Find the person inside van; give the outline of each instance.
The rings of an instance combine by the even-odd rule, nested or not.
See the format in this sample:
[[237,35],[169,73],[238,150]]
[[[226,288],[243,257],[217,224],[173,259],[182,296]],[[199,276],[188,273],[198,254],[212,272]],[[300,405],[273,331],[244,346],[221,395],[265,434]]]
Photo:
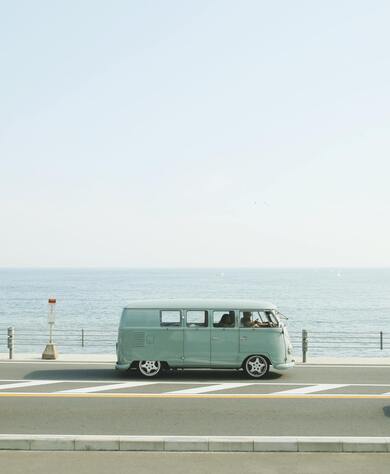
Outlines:
[[223,314],[218,325],[220,327],[234,327],[234,314],[230,313],[226,313],[224,314]]
[[241,326],[244,327],[260,327],[258,321],[253,321],[252,318],[252,313],[248,311],[244,311],[243,313],[243,317],[241,319]]

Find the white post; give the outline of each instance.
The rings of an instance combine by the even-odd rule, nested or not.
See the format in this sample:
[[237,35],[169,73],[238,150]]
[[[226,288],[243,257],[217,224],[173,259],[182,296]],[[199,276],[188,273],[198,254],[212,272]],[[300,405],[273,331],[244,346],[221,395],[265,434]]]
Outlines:
[[52,338],[53,332],[53,323],[49,322],[49,343],[52,344],[53,342],[53,336]]
[[42,359],[57,359],[58,353],[55,345],[53,342],[53,327],[55,323],[55,312],[56,298],[49,298],[48,302],[49,306],[48,313],[49,335],[49,341],[42,355]]

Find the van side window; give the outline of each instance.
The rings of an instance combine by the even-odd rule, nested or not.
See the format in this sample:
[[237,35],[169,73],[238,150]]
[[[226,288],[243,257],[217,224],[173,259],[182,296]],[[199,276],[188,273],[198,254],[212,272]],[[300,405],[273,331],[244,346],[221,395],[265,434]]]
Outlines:
[[223,328],[224,327],[231,328],[235,327],[235,312],[231,310],[226,310],[224,311],[214,311],[213,314],[213,327],[219,327]]
[[181,326],[181,312],[172,310],[173,311],[167,310],[165,311],[161,311],[160,320],[161,327],[162,326]]
[[208,325],[208,316],[207,311],[203,311],[191,310],[192,311],[187,311],[186,316],[186,323],[187,327],[207,327]]
[[273,317],[272,319],[272,313],[269,311],[240,311],[240,327],[254,328],[269,327],[276,327],[277,323]]

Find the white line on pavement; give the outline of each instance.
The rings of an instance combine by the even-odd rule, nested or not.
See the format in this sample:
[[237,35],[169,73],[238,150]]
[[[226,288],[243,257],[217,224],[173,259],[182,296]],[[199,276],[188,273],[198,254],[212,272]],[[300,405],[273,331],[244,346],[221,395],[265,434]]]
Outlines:
[[[118,384],[123,383],[119,380],[111,380],[67,379],[43,380],[33,379],[35,380],[17,379],[0,379],[0,388],[2,383],[33,382],[55,383],[97,384],[101,385],[106,384]],[[219,385],[225,383],[221,381],[211,381],[205,382],[200,380],[188,381],[181,381],[176,379],[167,380],[149,381],[150,380],[140,381],[140,382],[146,385],[150,384],[173,385],[203,385],[207,386],[214,385]],[[250,382],[249,385],[256,385],[257,387],[266,386],[295,386],[301,386],[305,387],[309,386],[318,385],[318,382],[265,382],[260,380],[255,382]],[[390,387],[390,383],[348,383],[349,386],[370,387]]]
[[66,390],[54,392],[52,393],[92,393],[104,391],[113,390],[124,388],[132,388],[141,386],[150,385],[158,383],[159,382],[153,382],[147,381],[149,382],[133,382],[119,383],[109,384],[97,386]]
[[215,391],[224,390],[252,385],[255,385],[252,383],[221,383],[219,384],[193,388],[166,392],[164,393],[173,394],[197,394],[211,392]]
[[[333,393],[334,389],[344,387],[357,388],[357,393],[352,394],[358,396],[369,395],[361,393],[361,389],[365,387],[378,387],[378,395],[386,397],[390,397],[390,391],[383,391],[389,388],[390,384],[374,384],[370,383],[350,384],[327,384],[292,382],[265,382],[259,381],[247,383],[207,382],[195,381],[191,382],[174,380],[170,381],[151,380],[126,382],[114,381],[78,380],[20,380],[0,379],[0,392],[17,395],[31,393],[31,394],[38,393],[44,395],[48,393],[65,394],[85,394],[124,389],[129,389],[126,393],[132,393],[131,389],[144,386],[155,385],[161,386],[158,391],[159,394],[195,395],[244,387],[248,386],[252,386],[258,389],[257,395],[274,395],[281,396],[313,394],[317,392],[323,392],[319,395],[328,396],[323,391],[332,391],[331,396],[345,394],[337,394]],[[58,383],[67,385],[72,384],[83,385],[88,384],[88,386],[79,388],[71,388],[63,390],[57,390],[53,387],[51,392],[35,392],[17,391],[18,388],[33,388],[36,386],[55,384],[60,384]],[[269,387],[274,386],[276,391],[267,393],[262,393],[262,388]],[[164,391],[165,385],[177,386],[177,390]],[[231,394],[236,397],[250,395],[242,392]],[[349,393],[344,395],[348,397]],[[187,389],[183,387],[191,387]]]
[[36,380],[38,381],[27,381],[16,383],[12,383],[0,385],[0,390],[27,387],[31,387],[35,386],[59,383],[58,381],[40,380]]
[[167,392],[163,393],[146,393],[124,392],[114,393],[110,392],[106,393],[81,393],[59,392],[1,392],[0,398],[13,396],[22,397],[32,397],[36,398],[43,397],[68,397],[113,398],[148,398],[153,399],[186,398],[223,399],[289,399],[293,398],[302,399],[360,399],[390,399],[390,395],[381,394],[347,393],[336,394],[332,393],[283,394],[283,392],[273,393],[227,393],[202,393],[198,394],[190,393],[171,393]]
[[303,363],[295,366],[295,368],[363,368],[367,369],[372,368],[386,368],[390,369],[390,364],[384,365],[372,365],[370,364],[364,365],[350,364],[352,365],[330,364],[317,364]]
[[320,385],[316,385],[305,387],[301,387],[293,389],[275,392],[271,394],[273,395],[304,394],[305,394],[334,389],[336,388],[345,387],[349,385],[350,384],[318,384]]

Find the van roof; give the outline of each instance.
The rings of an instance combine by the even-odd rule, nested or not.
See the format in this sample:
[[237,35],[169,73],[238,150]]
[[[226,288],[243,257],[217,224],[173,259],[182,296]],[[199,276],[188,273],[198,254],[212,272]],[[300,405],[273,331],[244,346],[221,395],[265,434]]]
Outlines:
[[238,309],[276,309],[275,305],[267,301],[240,299],[175,299],[161,299],[139,300],[130,302],[124,309],[168,309],[172,310],[181,309]]

